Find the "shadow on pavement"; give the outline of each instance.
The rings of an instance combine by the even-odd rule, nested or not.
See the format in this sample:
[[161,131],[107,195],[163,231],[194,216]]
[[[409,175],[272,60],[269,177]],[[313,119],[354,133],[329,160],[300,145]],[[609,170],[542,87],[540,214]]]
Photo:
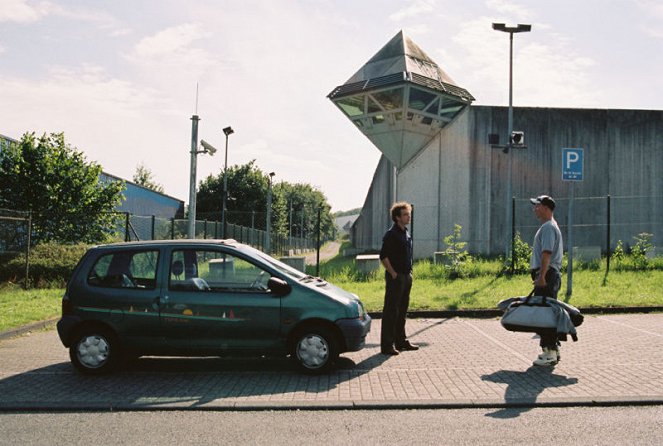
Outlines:
[[156,407],[175,404],[184,407],[197,407],[212,403],[231,405],[244,399],[246,403],[270,401],[272,396],[277,396],[276,400],[283,403],[289,400],[315,399],[317,395],[338,392],[343,384],[367,373],[387,360],[386,356],[377,353],[356,364],[349,358],[341,356],[335,369],[324,375],[309,375],[300,373],[290,358],[257,357],[142,357],[128,362],[119,370],[109,375],[93,376],[78,374],[70,363],[62,362],[0,379],[0,407],[43,407],[51,405],[78,407]]
[[502,383],[508,385],[505,392],[504,401],[509,407],[497,410],[496,412],[486,414],[486,416],[505,419],[518,417],[521,413],[529,411],[535,404],[539,395],[547,388],[562,387],[577,384],[579,379],[556,374],[554,374],[554,367],[540,367],[532,365],[525,371],[500,370],[491,374],[482,376],[481,379],[495,383]]

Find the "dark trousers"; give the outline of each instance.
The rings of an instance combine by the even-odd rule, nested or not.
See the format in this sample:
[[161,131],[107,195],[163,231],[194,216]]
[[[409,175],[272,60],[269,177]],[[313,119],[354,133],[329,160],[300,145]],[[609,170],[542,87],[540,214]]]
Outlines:
[[412,273],[404,274],[399,273],[394,280],[387,272],[385,275],[386,287],[382,318],[381,333],[381,350],[387,350],[393,348],[394,344],[398,347],[404,343],[406,339],[405,328],[406,316],[409,305],[410,296],[410,292],[412,285]]
[[[549,268],[546,274],[546,287],[535,287],[534,291],[534,295],[539,296],[543,296],[557,300],[557,296],[561,285],[561,274],[556,270],[552,268]],[[555,329],[547,329],[536,333],[540,335],[540,346],[548,348],[556,348],[558,345],[557,333]],[[537,278],[538,271],[532,271],[531,275],[533,280]]]

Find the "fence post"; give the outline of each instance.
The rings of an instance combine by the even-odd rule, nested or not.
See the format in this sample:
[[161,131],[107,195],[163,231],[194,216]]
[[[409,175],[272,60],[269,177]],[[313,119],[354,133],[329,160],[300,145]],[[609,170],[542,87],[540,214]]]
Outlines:
[[609,193],[607,196],[607,259],[606,276],[608,273],[610,268],[611,248],[611,197]]
[[208,222],[206,218],[204,221],[204,228],[203,235],[203,239],[207,239],[207,224]]
[[318,276],[319,278],[320,270],[320,250],[321,228],[321,207],[318,208],[317,217],[317,244],[316,267],[316,276]]
[[129,231],[130,223],[130,214],[129,212],[125,212],[125,242],[131,241],[130,240],[130,235]]
[[174,232],[175,224],[175,217],[171,218],[171,240],[174,240],[175,236],[175,230]]
[[516,200],[515,195],[512,199],[512,203],[511,210],[512,208],[512,213],[511,244],[511,268],[510,266],[511,275],[513,275],[515,270],[515,214],[516,216],[515,210],[515,206]]
[[31,235],[31,217],[32,213],[31,210],[28,214],[28,225],[27,238],[26,257],[25,270],[24,289],[28,290],[29,284],[29,259],[30,255]]
[[155,240],[155,219],[156,219],[155,215],[152,215],[151,218],[151,239],[154,240]]

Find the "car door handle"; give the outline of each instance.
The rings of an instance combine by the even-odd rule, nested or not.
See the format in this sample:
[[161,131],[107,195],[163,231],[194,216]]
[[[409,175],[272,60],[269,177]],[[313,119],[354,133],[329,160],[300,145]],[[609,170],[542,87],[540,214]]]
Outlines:
[[169,296],[163,296],[163,299],[161,296],[157,296],[153,301],[153,308],[156,310],[163,306],[166,306],[169,300]]

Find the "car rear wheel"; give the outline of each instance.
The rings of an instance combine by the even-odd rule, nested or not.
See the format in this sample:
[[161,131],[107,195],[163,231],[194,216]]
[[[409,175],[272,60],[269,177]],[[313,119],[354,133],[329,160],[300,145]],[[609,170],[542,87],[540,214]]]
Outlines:
[[292,356],[302,371],[315,374],[327,372],[334,365],[339,354],[338,343],[333,333],[328,329],[324,327],[312,327],[310,328],[298,331],[294,338]]
[[79,331],[70,347],[70,358],[76,369],[83,373],[90,374],[101,374],[106,373],[112,370],[121,356],[119,346],[114,335],[109,330],[102,327],[90,327]]

